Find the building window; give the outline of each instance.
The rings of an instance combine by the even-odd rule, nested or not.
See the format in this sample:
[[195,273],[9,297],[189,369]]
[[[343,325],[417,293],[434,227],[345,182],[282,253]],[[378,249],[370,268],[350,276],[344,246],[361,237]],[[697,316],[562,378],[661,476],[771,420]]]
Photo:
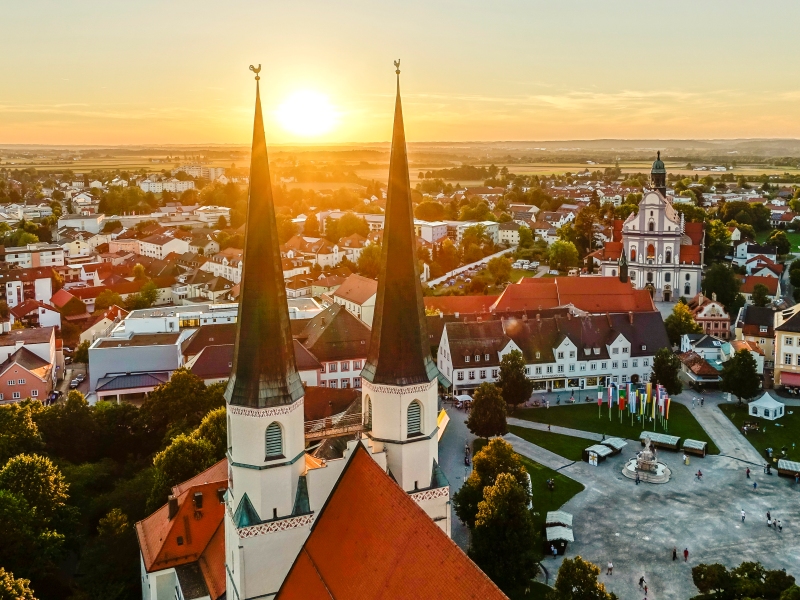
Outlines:
[[792,354],[786,353],[784,359],[784,364],[788,365],[792,365]]
[[412,401],[407,408],[407,435],[410,436],[421,435],[421,416],[422,409],[420,403],[416,401]]
[[624,354],[628,354],[629,350],[629,347],[625,346],[623,346],[622,349],[622,353]]
[[591,363],[590,366],[590,370],[595,371],[597,368],[597,363]]
[[15,381],[13,380],[8,380],[7,384],[10,386],[14,386],[15,385]]
[[564,366],[562,365],[558,365],[557,369],[558,373],[563,373],[564,371]]
[[331,363],[328,365],[328,369],[330,373],[334,373],[337,372],[338,367],[337,363]]
[[689,284],[686,284],[684,290],[684,295],[688,296],[689,294],[690,296],[691,291],[690,291],[691,289]]
[[612,354],[617,355],[615,354],[619,354],[619,348],[616,348],[616,347],[612,349]]
[[19,385],[24,385],[26,381],[25,379],[19,379],[18,382]]
[[266,455],[267,460],[275,458],[283,457],[282,432],[281,427],[277,422],[273,422],[267,427],[265,435]]
[[635,262],[636,260],[636,249],[635,247],[631,247],[630,250],[630,260],[631,262]]
[[788,346],[792,346],[794,338],[792,337],[785,337],[785,345]]
[[634,359],[633,361],[632,359],[632,366],[633,368],[637,368],[638,366],[638,359]]
[[[492,376],[493,378],[497,378],[498,376],[498,369],[493,369],[492,372]],[[526,371],[527,373],[527,368]]]
[[471,380],[474,380],[475,378],[475,371],[471,370],[468,374],[468,378]]
[[664,281],[666,282],[670,282],[671,280],[671,273],[668,272],[664,274]]
[[486,370],[480,370],[479,376],[481,380],[486,378]]
[[570,351],[569,357],[571,358],[575,358],[575,351]]
[[538,350],[535,354],[535,358],[538,359],[540,359],[540,353]]
[[354,377],[353,380],[353,387],[357,389],[360,389],[361,387],[361,377]]
[[39,393],[38,390],[34,389],[32,390],[31,391],[31,397],[38,397]]
[[330,380],[328,386],[331,388],[338,388],[338,381],[336,380]]
[[564,357],[564,352],[558,352],[557,357],[559,359],[563,359]]
[[0,400],[4,400],[4,394],[2,393],[0,393]]
[[586,364],[581,362],[579,371],[586,371]]
[[643,359],[643,367],[649,367],[649,359]]
[[602,362],[601,364],[601,368],[602,370],[606,370],[607,368],[607,362]]
[[627,382],[627,375],[622,374],[624,375],[620,376],[622,377],[622,381],[623,383]]
[[689,282],[688,281],[690,280],[690,275],[691,274],[687,273],[685,275],[685,281]]
[[575,366],[574,364],[570,364],[569,366],[569,370],[570,372],[574,372],[575,370]]
[[542,373],[542,367],[536,367],[535,370],[535,374],[537,375],[541,375]]
[[465,363],[469,363],[470,361],[470,356],[465,356],[464,359]]
[[618,362],[616,361],[612,361],[612,369],[617,369],[618,367]]
[[650,220],[648,224],[648,231],[653,232],[655,229],[653,220]]
[[342,361],[340,364],[340,368],[341,372],[344,372],[349,371],[349,361]]
[[627,369],[628,367],[628,362],[626,361],[622,361],[622,367],[623,369]]
[[653,281],[653,274],[652,272],[648,272],[647,275],[647,281],[648,283],[652,283]]
[[551,366],[547,366],[546,369],[546,373],[548,374],[552,374],[553,372],[553,367]]
[[484,360],[487,361],[489,361],[490,357],[489,353],[484,355]]
[[353,370],[359,370],[362,368],[361,365],[361,361],[353,361]]
[[349,378],[345,378],[347,379],[341,379],[341,387],[342,389],[349,388],[350,386],[350,382]]
[[463,376],[463,372],[459,371],[458,373],[457,371],[457,380],[462,381],[463,381],[464,377]]

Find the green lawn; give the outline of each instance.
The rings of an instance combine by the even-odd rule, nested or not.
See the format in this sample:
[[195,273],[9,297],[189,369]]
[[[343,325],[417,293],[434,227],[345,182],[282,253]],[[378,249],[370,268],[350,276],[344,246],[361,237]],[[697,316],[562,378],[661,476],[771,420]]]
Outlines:
[[[598,407],[596,403],[571,406],[558,406],[547,409],[535,408],[517,410],[513,416],[522,419],[604,434],[613,437],[620,437],[637,440],[643,428],[653,432],[653,423],[648,421],[645,428],[634,419],[632,426],[630,414],[623,413],[621,423],[615,407],[613,410],[610,421],[606,403],[601,407],[601,417],[598,419]],[[678,402],[672,402],[670,410],[670,417],[666,433],[684,438],[707,441],[709,454],[719,454],[716,446],[693,416],[688,408]],[[654,430],[660,433],[665,433],[663,428],[659,423]]]
[[533,277],[537,274],[538,270],[531,271],[523,269],[512,269],[509,277],[510,281],[515,283],[521,279],[525,277]]
[[[784,230],[791,244],[791,250],[794,254],[800,252],[800,232]],[[756,232],[756,241],[762,245],[772,233],[775,230],[771,230],[767,231]]]
[[529,594],[512,594],[509,596],[510,600],[544,600],[552,590],[552,588],[540,582],[537,581],[532,583]]
[[[779,457],[781,450],[785,445],[788,449],[788,459],[795,461],[800,461],[800,407],[786,406],[784,416],[775,421],[770,421],[762,418],[758,418],[748,415],[747,406],[740,406],[736,404],[720,404],[720,409],[740,430],[745,421],[758,421],[765,432],[748,432],[747,439],[760,454],[765,457],[765,449],[769,447],[773,448],[773,457]],[[791,410],[795,414],[788,414]]]
[[582,451],[594,443],[590,440],[576,437],[536,430],[524,427],[509,425],[508,428],[510,432],[519,437],[568,459],[576,461],[582,460]]

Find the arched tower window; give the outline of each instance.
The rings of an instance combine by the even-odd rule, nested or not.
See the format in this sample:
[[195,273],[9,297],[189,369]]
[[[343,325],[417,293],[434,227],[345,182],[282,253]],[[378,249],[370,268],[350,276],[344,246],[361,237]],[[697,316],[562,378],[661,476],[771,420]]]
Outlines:
[[648,224],[648,231],[653,232],[654,232],[655,228],[654,221],[651,219]]
[[273,422],[267,427],[265,437],[266,459],[269,460],[283,457],[283,450],[282,429],[278,422]]
[[227,415],[227,448],[229,452],[232,452],[232,440],[231,421],[230,414]]
[[372,430],[372,406],[371,399],[368,395],[367,397],[365,423],[367,429]]
[[665,262],[669,264],[672,262],[672,251],[668,249],[665,253]]
[[653,244],[649,244],[647,248],[647,258],[650,259],[655,259],[655,248]]
[[636,249],[635,247],[631,247],[630,252],[630,258],[631,262],[635,262],[637,253],[636,254]]
[[421,425],[422,409],[420,403],[415,400],[410,403],[407,409],[407,434],[409,437],[419,435],[422,433]]

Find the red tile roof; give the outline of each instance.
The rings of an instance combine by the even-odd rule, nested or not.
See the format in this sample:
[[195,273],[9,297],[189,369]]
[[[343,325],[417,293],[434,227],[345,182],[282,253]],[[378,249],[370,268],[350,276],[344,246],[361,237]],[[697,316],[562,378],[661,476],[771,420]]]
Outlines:
[[344,600],[369,598],[375,600],[408,600],[421,598],[500,599],[506,597],[407,494],[378,466],[362,445],[358,444],[325,505],[316,520],[308,537],[278,593],[277,600]]
[[338,389],[334,388],[311,386],[307,386],[305,390],[304,405],[304,420],[309,421],[325,418],[345,411],[353,402],[360,401],[361,393],[359,389],[351,388]]
[[692,240],[692,244],[697,246],[701,245],[703,240],[704,224],[701,222],[686,222],[684,229],[685,234]]
[[424,298],[424,304],[426,309],[434,309],[438,310],[443,314],[464,314],[487,313],[491,311],[491,307],[498,299],[499,295],[479,295],[475,296],[428,296]]
[[339,297],[356,304],[361,305],[373,296],[377,294],[378,282],[374,280],[356,274],[352,274],[340,285],[334,293],[334,296]]
[[51,298],[52,304],[58,308],[61,308],[74,298],[75,296],[62,288],[53,294]]
[[652,299],[647,290],[637,290],[631,284],[622,282],[616,277],[558,277],[554,278],[523,278],[519,283],[508,286],[494,305],[492,311],[498,313],[509,311],[536,310],[571,304],[577,308],[590,313],[647,312],[655,310]]
[[744,294],[752,294],[755,286],[759,284],[763,285],[767,288],[769,295],[773,296],[777,294],[779,279],[771,276],[737,276],[741,283],[740,292]]
[[679,259],[681,264],[701,264],[701,249],[699,245],[680,245],[680,257]]
[[10,309],[10,311],[16,318],[21,318],[32,312],[37,311],[38,308],[44,308],[50,311],[56,312],[53,306],[50,306],[34,299],[28,299]]

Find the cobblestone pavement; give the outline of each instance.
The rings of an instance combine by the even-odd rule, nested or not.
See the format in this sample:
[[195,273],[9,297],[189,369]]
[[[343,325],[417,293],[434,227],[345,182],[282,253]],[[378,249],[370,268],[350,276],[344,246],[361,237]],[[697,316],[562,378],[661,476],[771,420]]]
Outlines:
[[468,530],[457,518],[452,506],[452,498],[462,485],[472,468],[464,465],[464,450],[465,444],[469,444],[470,448],[475,437],[467,428],[465,424],[467,417],[466,411],[447,406],[446,411],[451,418],[439,443],[439,463],[445,474],[450,484],[451,506],[451,537],[465,552],[468,548],[469,540]]

